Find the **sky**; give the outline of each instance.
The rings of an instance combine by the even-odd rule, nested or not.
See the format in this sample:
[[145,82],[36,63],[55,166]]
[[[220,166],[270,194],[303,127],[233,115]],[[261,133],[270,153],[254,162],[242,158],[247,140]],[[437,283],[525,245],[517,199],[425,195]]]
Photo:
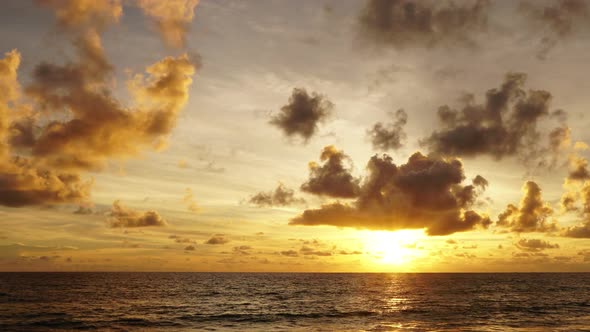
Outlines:
[[89,271],[444,272],[590,271],[590,135],[587,108],[590,103],[587,56],[590,51],[590,0],[513,1],[501,0],[429,1],[400,0],[248,1],[212,0],[5,0],[0,8],[0,271]]

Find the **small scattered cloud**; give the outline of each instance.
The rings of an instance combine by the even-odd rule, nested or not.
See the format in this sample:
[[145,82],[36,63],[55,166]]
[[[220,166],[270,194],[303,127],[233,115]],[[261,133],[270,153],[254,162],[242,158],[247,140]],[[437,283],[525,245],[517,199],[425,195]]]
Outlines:
[[222,245],[227,243],[231,241],[223,234],[215,234],[209,239],[205,242],[205,244],[212,245]]
[[394,113],[389,113],[394,122],[384,124],[381,122],[376,123],[371,129],[367,131],[367,135],[370,137],[374,150],[384,151],[397,150],[404,146],[406,137],[406,134],[404,128],[407,122],[407,114],[402,108]]
[[254,195],[249,199],[249,203],[260,207],[267,206],[287,206],[295,204],[302,204],[306,201],[302,198],[296,198],[294,190],[286,187],[281,183],[280,183],[274,191],[264,192],[260,192]]
[[518,248],[524,251],[534,252],[538,252],[547,249],[556,249],[560,247],[558,243],[552,244],[544,240],[538,239],[526,239],[522,238],[514,245]]
[[304,88],[295,88],[293,92],[288,104],[282,107],[279,113],[271,116],[270,124],[275,126],[282,130],[287,137],[292,137],[299,136],[305,142],[309,141],[317,133],[319,129],[318,125],[325,122],[331,115],[334,105],[324,96],[314,92],[310,95]]
[[118,200],[113,202],[111,211],[107,220],[110,227],[116,228],[117,227],[158,227],[167,226],[167,222],[155,211],[137,211],[126,207]]

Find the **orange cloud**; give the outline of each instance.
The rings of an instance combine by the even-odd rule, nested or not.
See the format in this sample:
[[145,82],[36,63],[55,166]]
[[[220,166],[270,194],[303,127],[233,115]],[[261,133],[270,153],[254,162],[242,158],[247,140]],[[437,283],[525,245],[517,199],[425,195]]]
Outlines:
[[148,16],[155,20],[156,27],[166,44],[171,47],[180,48],[186,46],[186,35],[189,29],[190,23],[193,19],[195,7],[199,4],[199,0],[168,0],[164,1],[158,0],[137,0],[137,4],[144,12]]
[[119,227],[138,227],[161,226],[166,226],[167,222],[155,211],[148,211],[144,212],[133,210],[122,205],[119,200],[113,202],[113,206],[108,219],[109,226],[114,228]]
[[[320,208],[307,210],[290,221],[289,225],[326,225],[383,230],[416,229],[425,228],[429,235],[445,235],[470,230],[478,226],[487,227],[492,221],[470,209],[475,202],[479,191],[484,190],[482,185],[463,185],[464,176],[462,164],[459,160],[425,156],[417,152],[409,158],[408,162],[399,166],[394,164],[391,157],[385,154],[381,157],[377,155],[373,156],[367,166],[368,174],[359,190],[356,201],[351,204],[337,202],[324,205]],[[480,178],[477,183],[482,183]]]

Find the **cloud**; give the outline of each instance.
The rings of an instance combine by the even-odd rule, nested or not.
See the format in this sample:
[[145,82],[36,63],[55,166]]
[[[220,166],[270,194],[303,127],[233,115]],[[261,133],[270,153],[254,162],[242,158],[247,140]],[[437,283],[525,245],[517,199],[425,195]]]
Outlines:
[[205,242],[205,244],[212,245],[222,245],[227,243],[231,241],[227,238],[226,238],[224,234],[215,234],[209,239]]
[[129,228],[134,227],[159,227],[166,226],[167,222],[155,211],[145,211],[145,212],[133,210],[122,205],[118,199],[113,204],[108,220],[107,219],[109,226],[114,228],[119,227],[125,227]]
[[527,75],[520,73],[508,73],[500,88],[488,90],[483,104],[477,104],[473,95],[464,95],[462,109],[454,109],[446,105],[439,107],[438,116],[442,126],[441,130],[435,131],[428,137],[421,141],[421,145],[428,148],[433,152],[444,155],[472,157],[482,155],[488,155],[498,159],[510,156],[519,156],[523,162],[530,164],[536,162],[535,166],[549,166],[556,163],[552,160],[546,161],[547,155],[555,158],[565,142],[569,141],[569,129],[560,124],[553,131],[546,135],[546,144],[543,144],[543,134],[537,129],[541,121],[555,119],[549,109],[551,96],[549,92],[541,90],[523,90]]
[[309,209],[290,221],[289,225],[327,225],[382,230],[419,229],[424,228],[429,235],[445,235],[473,229],[478,226],[488,227],[491,222],[487,216],[481,215],[470,209],[482,189],[472,185],[463,185],[464,178],[463,167],[459,160],[423,155],[419,151],[410,157],[407,163],[399,166],[395,165],[391,157],[385,154],[381,156],[376,155],[371,158],[367,166],[368,174],[365,178],[355,201],[351,204],[337,202],[324,205],[318,209]]
[[288,250],[286,251],[281,251],[280,254],[284,256],[291,257],[298,257],[299,255],[297,251],[293,250]]
[[389,114],[393,118],[394,122],[386,124],[379,122],[374,125],[372,129],[368,130],[367,134],[370,138],[374,149],[382,151],[395,150],[400,149],[405,144],[406,134],[403,129],[407,122],[407,113],[402,109],[400,109],[394,113]]
[[307,256],[322,256],[326,257],[328,256],[332,256],[332,252],[330,251],[325,251],[319,250],[306,246],[302,246],[300,250],[299,251],[302,255]]
[[546,249],[552,249],[559,248],[559,244],[552,244],[546,241],[538,239],[521,239],[514,245],[518,248],[525,251],[533,252],[537,252],[542,251]]
[[367,41],[378,46],[390,46],[397,49],[402,49],[412,47],[420,47],[429,48],[442,46],[451,47],[465,47],[472,48],[477,46],[476,35],[486,31],[489,6],[489,0],[483,0],[455,2],[449,1],[381,0],[367,0],[359,18],[360,37]]
[[[576,204],[578,200],[582,200],[582,209],[572,208],[570,210],[579,210],[579,216],[582,220],[581,224],[569,227],[564,230],[562,235],[566,237],[577,238],[590,238],[590,181],[586,181],[579,189],[578,187],[579,192],[577,192],[575,196],[570,196],[572,200],[571,205],[572,207]],[[562,203],[563,205],[563,198]]]
[[539,2],[522,1],[520,5],[520,12],[530,19],[534,28],[542,33],[539,49],[537,55],[538,59],[545,59],[550,51],[561,41],[566,39],[574,35],[581,30],[588,29],[590,26],[587,21],[590,19],[590,10],[586,0],[559,0],[551,2],[551,5],[547,6],[540,5]]
[[584,158],[574,154],[569,157],[569,169],[568,180],[573,181],[581,181],[590,180],[590,172],[588,169],[588,161]]
[[299,136],[306,142],[316,134],[319,130],[318,125],[326,121],[331,114],[334,106],[325,96],[313,92],[310,96],[304,88],[294,88],[288,104],[283,106],[278,114],[272,115],[269,123],[280,128],[287,137]]
[[195,241],[189,238],[182,237],[177,235],[171,235],[167,238],[171,239],[175,239],[173,240],[177,243],[196,243]]
[[185,47],[186,43],[186,36],[190,27],[190,24],[194,16],[195,7],[199,4],[199,0],[168,0],[164,1],[158,0],[136,0],[138,5],[144,12],[148,16],[154,19],[156,27],[161,36],[166,44],[171,47],[180,48]]
[[232,249],[233,254],[242,255],[246,256],[251,254],[252,247],[251,246],[243,245],[241,246],[237,246]]
[[316,195],[343,198],[353,198],[357,196],[359,191],[359,179],[354,178],[351,174],[352,165],[346,167],[344,164],[345,161],[352,163],[349,157],[342,151],[330,145],[323,148],[319,159],[325,163],[321,166],[314,162],[309,162],[309,169],[310,173],[308,181],[301,185],[302,191]]
[[305,199],[295,197],[295,191],[286,187],[281,183],[280,183],[274,191],[266,192],[260,192],[256,194],[249,199],[249,203],[256,205],[260,207],[265,206],[288,206],[288,205],[305,203]]
[[496,225],[500,227],[507,228],[514,232],[553,232],[558,230],[557,226],[555,222],[549,222],[548,220],[553,214],[553,210],[548,204],[543,201],[541,188],[538,184],[532,181],[528,181],[522,186],[523,197],[518,207],[512,204],[508,205],[504,212],[499,215]]
[[188,55],[165,58],[146,69],[146,75],[138,74],[128,84],[134,97],[132,106],[124,105],[114,98],[111,90],[114,81],[113,68],[103,50],[101,36],[108,26],[117,22],[122,14],[121,1],[113,0],[98,1],[82,0],[37,0],[37,4],[53,11],[60,32],[71,41],[76,59],[59,64],[43,62],[34,67],[31,79],[22,92],[16,76],[21,54],[12,50],[0,62],[0,141],[0,184],[0,205],[15,206],[88,202],[93,181],[83,181],[79,171],[84,170],[98,170],[111,159],[135,156],[145,149],[160,149],[174,126],[179,112],[187,101],[195,65]]
[[195,250],[195,246],[193,245],[189,245],[185,247],[184,250],[187,251],[193,251]]
[[200,209],[195,201],[193,192],[190,188],[186,188],[185,192],[185,196],[183,198],[184,203],[187,205],[188,210],[193,212],[196,213],[200,212]]

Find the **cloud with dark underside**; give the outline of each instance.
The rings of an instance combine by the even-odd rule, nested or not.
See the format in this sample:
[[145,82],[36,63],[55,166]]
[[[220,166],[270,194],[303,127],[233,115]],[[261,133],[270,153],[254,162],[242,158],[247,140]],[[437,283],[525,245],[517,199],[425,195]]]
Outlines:
[[286,251],[281,251],[280,254],[281,255],[289,257],[298,257],[299,255],[297,251],[293,250],[284,250]]
[[552,244],[544,240],[538,239],[526,239],[522,238],[514,245],[518,248],[524,251],[534,252],[538,252],[547,249],[556,249],[560,247],[558,243]]
[[212,245],[222,245],[227,243],[231,241],[223,234],[215,234],[209,239],[205,242],[205,244]]
[[477,35],[486,31],[490,4],[489,0],[462,1],[458,2],[439,0],[367,0],[358,19],[359,35],[362,41],[381,47],[392,47],[396,49],[413,48],[453,47],[472,48],[477,47]]
[[113,202],[113,205],[108,217],[107,221],[110,227],[114,228],[121,227],[131,228],[134,227],[159,227],[166,226],[168,223],[162,218],[158,212],[154,211],[138,211],[124,206],[119,200]]
[[542,199],[542,191],[539,185],[532,181],[527,181],[522,188],[523,196],[519,206],[509,204],[503,212],[498,216],[498,220],[496,226],[507,229],[513,232],[521,233],[528,232],[556,232],[558,228],[555,222],[550,220],[553,214],[553,209]]
[[319,131],[319,125],[325,122],[331,115],[334,107],[333,103],[324,96],[314,92],[310,94],[303,88],[295,88],[293,91],[288,103],[282,107],[279,113],[272,115],[269,123],[279,128],[288,138],[299,137],[306,143]]
[[294,190],[286,187],[281,183],[272,191],[266,192],[260,192],[254,195],[250,198],[248,202],[259,207],[268,206],[286,206],[305,203],[305,199],[296,197]]
[[400,109],[394,113],[389,113],[393,121],[390,123],[377,122],[367,133],[375,150],[384,151],[397,150],[404,146],[406,137],[406,134],[404,128],[407,122],[407,113],[402,109]]
[[385,154],[373,156],[367,164],[367,174],[359,188],[355,201],[351,203],[336,202],[327,204],[317,209],[308,209],[290,221],[289,225],[326,225],[378,230],[425,229],[428,235],[445,235],[473,229],[477,227],[487,228],[491,222],[489,218],[472,210],[471,207],[476,203],[478,195],[483,191],[483,185],[463,184],[465,178],[462,164],[458,159],[425,156],[418,152],[411,156],[406,164],[396,165],[391,157]]
[[538,1],[521,1],[519,8],[519,12],[523,14],[532,24],[532,28],[541,34],[541,38],[539,42],[539,47],[537,53],[537,57],[542,60],[546,59],[549,52],[561,41],[566,40],[579,33],[590,29],[590,8],[587,0],[555,0],[546,5]]
[[92,181],[83,181],[79,171],[100,169],[110,160],[135,156],[147,149],[161,149],[175,124],[178,114],[188,99],[188,91],[196,66],[192,58],[187,55],[166,58],[148,67],[145,74],[137,74],[127,83],[133,96],[131,106],[124,105],[113,97],[114,67],[109,61],[103,48],[101,35],[109,26],[118,22],[123,10],[121,1],[57,0],[36,0],[37,4],[54,12],[58,32],[70,40],[75,56],[59,64],[43,62],[34,67],[31,78],[23,90],[19,85],[17,73],[21,55],[15,50],[8,52],[0,62],[0,167],[0,204],[10,206],[39,205],[66,203],[85,203],[89,201]]
[[566,237],[577,238],[590,238],[590,179],[588,176],[588,161],[583,157],[576,154],[571,154],[569,164],[569,172],[564,184],[565,191],[561,198],[561,209],[565,212],[575,212],[580,221],[577,225],[571,226],[563,229],[561,235]]
[[358,195],[360,179],[356,178],[351,174],[352,168],[352,160],[342,150],[338,150],[335,146],[325,146],[320,155],[320,160],[324,163],[321,165],[315,162],[309,162],[309,179],[299,188],[304,192],[321,196],[325,196],[339,198],[353,198]]
[[[550,112],[551,93],[541,90],[525,90],[526,75],[521,73],[508,73],[500,87],[487,90],[484,103],[477,103],[473,95],[464,95],[461,108],[456,109],[446,105],[439,107],[438,114],[441,127],[419,143],[434,153],[451,156],[473,157],[483,155],[491,156],[499,160],[505,157],[518,156],[525,164],[536,167],[549,167],[554,165],[560,153],[569,142],[569,130],[558,117],[552,115],[558,112],[563,114],[563,110]],[[548,133],[540,131],[539,127],[547,123],[557,122],[555,128]]]

